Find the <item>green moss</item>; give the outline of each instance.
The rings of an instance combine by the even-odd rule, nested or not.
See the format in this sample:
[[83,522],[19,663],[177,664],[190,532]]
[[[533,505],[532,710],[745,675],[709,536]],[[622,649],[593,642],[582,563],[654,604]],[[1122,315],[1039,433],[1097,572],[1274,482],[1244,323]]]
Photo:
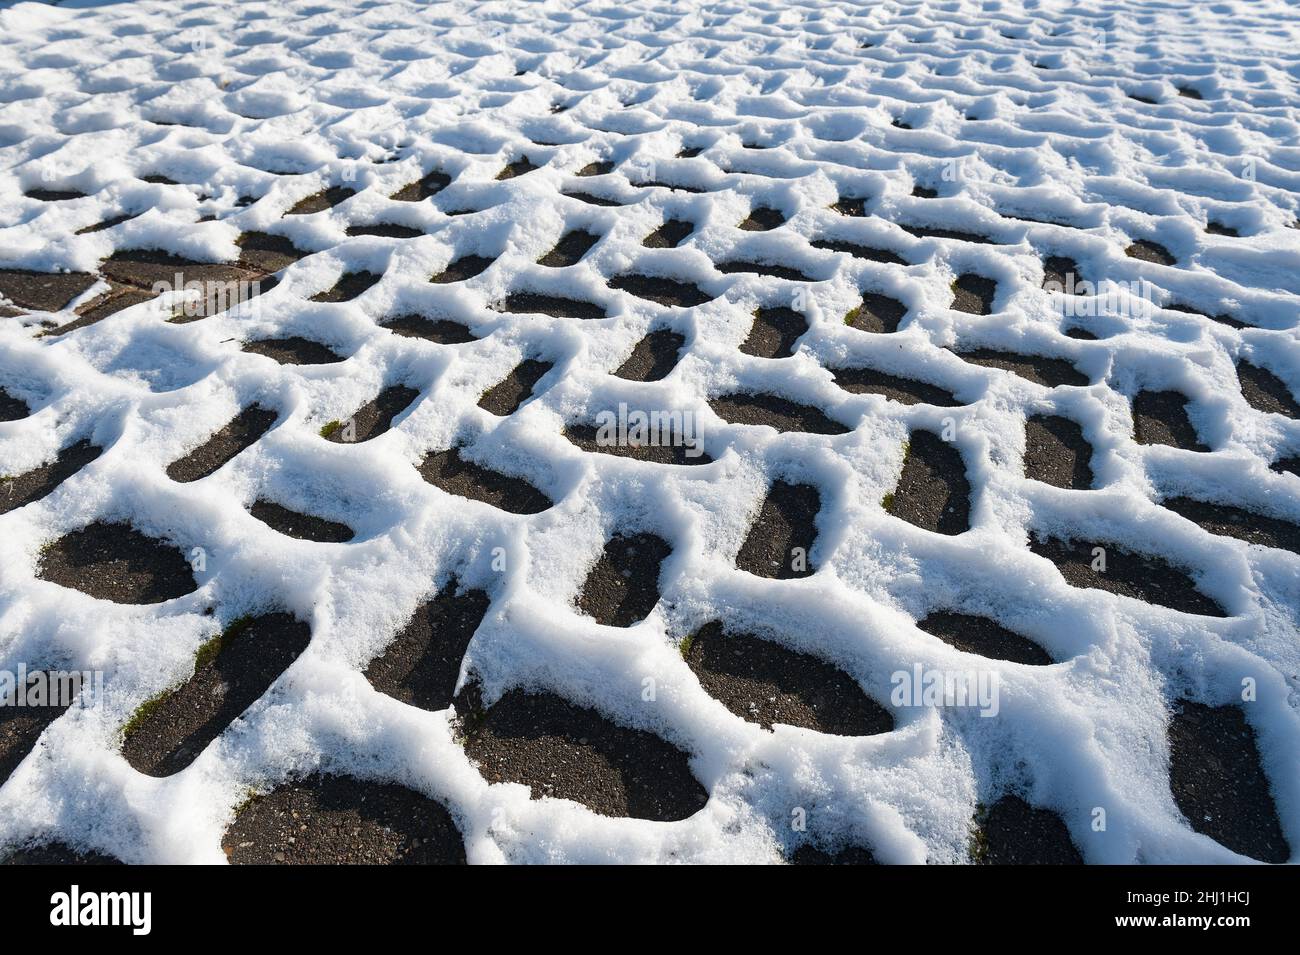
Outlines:
[[852,325],[859,315],[861,307],[860,306],[853,309],[848,313],[846,315],[843,320],[846,325]]
[[[886,512],[892,513],[894,498],[894,492],[890,491],[882,498],[881,505]],[[904,465],[910,453],[910,441],[904,441],[902,448]]]
[[236,816],[245,809],[262,794],[254,787],[246,787],[243,792],[241,799],[235,806],[233,810],[233,815]]
[[222,633],[222,638],[233,638],[247,629],[251,626],[255,618],[251,615],[243,615],[230,623]]
[[[253,621],[252,616],[243,616],[235,620],[222,632],[214,636],[201,645],[195,655],[194,672],[210,665],[220,651],[225,641],[246,629]],[[123,742],[150,717],[153,713],[179,686],[173,686],[163,690],[140,705],[131,715],[121,729],[119,736]]]
[[695,637],[694,633],[685,637],[681,642],[679,646],[680,652],[683,658],[687,657],[693,644]]
[[195,657],[195,672],[203,668],[214,660],[221,648],[224,634],[218,634],[206,641],[198,650]]
[[125,742],[157,709],[172,693],[175,688],[169,687],[148,699],[137,708],[123,725],[119,734],[121,742]]
[[224,631],[211,638],[202,645],[196,653],[195,662],[195,672],[210,664],[216,657],[226,642],[246,630],[253,622],[254,618],[249,615],[244,615],[231,622]]
[[319,433],[324,438],[328,439],[343,427],[343,423],[337,420],[332,420],[321,428]]

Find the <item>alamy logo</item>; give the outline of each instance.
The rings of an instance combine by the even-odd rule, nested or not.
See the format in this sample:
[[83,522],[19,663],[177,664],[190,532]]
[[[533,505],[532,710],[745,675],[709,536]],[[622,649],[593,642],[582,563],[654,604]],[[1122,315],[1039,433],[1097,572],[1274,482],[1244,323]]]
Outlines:
[[691,410],[666,411],[662,410],[629,410],[626,402],[620,402],[616,411],[606,409],[599,412],[595,419],[597,427],[596,444],[602,447],[683,447],[686,457],[695,458],[703,453],[703,444],[697,432],[694,414]]
[[987,670],[956,670],[928,669],[917,663],[910,671],[900,670],[891,675],[892,692],[891,701],[895,707],[978,707],[981,717],[995,717],[1000,710],[998,673]]
[[[102,697],[103,677],[102,671],[74,671],[28,670],[25,663],[20,663],[16,671],[0,670],[0,707],[38,707],[55,706],[68,707],[80,701],[83,706],[89,706]],[[82,690],[91,687],[91,692],[83,698]]]
[[1100,287],[1095,283],[1080,279],[1074,272],[1064,274],[1064,283],[1051,280],[1044,284],[1045,291],[1063,294],[1062,313],[1067,317],[1088,317],[1108,315],[1124,318],[1149,318],[1155,313],[1154,286],[1144,278],[1133,281],[1109,280]]
[[153,284],[152,291],[155,296],[173,292],[188,293],[182,303],[178,303],[175,308],[175,314],[191,319],[219,314],[235,306],[258,297],[262,293],[261,281],[235,280],[194,280],[186,281],[182,273],[177,273],[172,281],[158,281]]
[[139,892],[81,892],[78,885],[73,884],[68,892],[56,892],[51,897],[50,923],[54,926],[130,926],[134,935],[148,935],[151,930],[151,892]]

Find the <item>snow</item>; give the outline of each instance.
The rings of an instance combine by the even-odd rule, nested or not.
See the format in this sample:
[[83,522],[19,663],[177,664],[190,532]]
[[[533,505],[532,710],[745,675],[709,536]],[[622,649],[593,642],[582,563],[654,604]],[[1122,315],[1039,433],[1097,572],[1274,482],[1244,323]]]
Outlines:
[[[0,319],[0,375],[37,413],[0,426],[0,459],[16,472],[46,462],[71,441],[90,435],[106,452],[47,498],[0,517],[0,661],[53,660],[106,672],[104,705],[68,712],[0,790],[0,843],[46,833],[135,862],[223,863],[220,835],[246,792],[319,767],[405,783],[449,806],[473,861],[777,862],[797,806],[823,846],[864,843],[884,862],[960,861],[974,808],[1012,790],[1060,813],[1090,863],[1246,861],[1185,825],[1167,787],[1167,701],[1236,702],[1245,676],[1258,680],[1258,701],[1247,707],[1289,843],[1300,847],[1300,557],[1208,534],[1154,502],[1184,491],[1300,521],[1300,479],[1266,465],[1300,449],[1300,422],[1252,410],[1239,395],[1233,363],[1244,356],[1299,384],[1300,232],[1295,78],[1287,67],[1300,27],[1284,2],[1117,8],[1098,2],[673,3],[303,2],[5,5],[0,19],[0,268],[89,271],[117,248],[157,247],[205,261],[233,261],[241,231],[274,231],[314,254],[287,269],[280,287],[223,315],[177,327],[148,302],[67,336],[37,340],[24,320]],[[428,713],[374,692],[360,672],[420,603],[452,576],[494,598],[466,659],[490,701],[512,686],[547,689],[682,747],[711,799],[699,814],[676,824],[603,818],[578,805],[484,782],[453,738],[449,712]],[[899,710],[894,733],[855,739],[745,723],[704,692],[677,650],[683,636],[716,618],[835,662],[882,702],[896,670],[972,667],[975,661],[914,625],[935,605],[991,616],[1042,644],[1060,663],[1040,668],[993,661],[1002,688],[999,717],[930,708]],[[312,644],[269,693],[187,769],[165,780],[136,774],[117,751],[116,731],[142,701],[187,677],[197,647],[237,616],[281,606],[312,624]],[[195,594],[150,607],[111,605],[34,577],[42,545],[97,518],[118,519],[209,555]],[[1210,619],[1071,586],[1024,546],[1031,528],[1158,545],[1231,614]],[[971,532],[947,539],[898,521],[879,507],[897,481],[907,432],[953,419],[973,490]],[[643,624],[615,631],[578,614],[571,601],[612,530],[656,532],[672,544],[658,607]],[[694,410],[713,464],[677,469],[578,451],[560,427],[618,403]],[[773,479],[815,483],[823,498],[811,579],[771,582],[734,569],[735,553]],[[1060,298],[1041,292],[1041,255],[1071,256],[1113,307],[1112,284],[1151,282],[1153,299],[1250,319],[1242,330],[1160,308],[1092,320],[1102,341],[1064,338]],[[411,463],[463,436],[476,460],[529,479],[558,503],[529,517],[454,498],[421,480]],[[1097,490],[1080,495],[1023,479],[1024,417],[1044,411],[1073,417],[1096,449]],[[712,268],[732,256],[792,266],[815,276],[798,354],[777,362],[740,353],[755,307],[790,303],[791,282]],[[278,426],[219,472],[189,486],[170,482],[163,469],[254,400],[281,413]],[[854,428],[844,436],[785,433],[722,422],[705,400],[735,390],[773,390]],[[1193,455],[1132,441],[1128,399],[1141,388],[1182,390],[1211,453]],[[961,361],[945,349],[957,342],[1067,357],[1094,383],[1051,389]],[[964,407],[905,406],[836,388],[827,369],[857,362],[953,388]],[[327,445],[317,431],[395,382],[424,392],[393,430],[361,446]],[[354,543],[326,546],[280,537],[244,510],[259,494],[357,529]],[[651,326],[685,334],[685,357],[664,382],[637,385],[609,376]],[[555,362],[543,393],[505,420],[476,407],[478,396],[527,356]],[[335,366],[288,367],[236,349],[245,338],[307,334],[351,356]],[[694,282],[717,299],[687,311],[609,289],[606,279],[631,270]],[[488,307],[517,289],[571,296],[606,306],[604,321],[501,314]],[[388,334],[376,320],[410,311],[465,321],[482,340],[448,347]],[[841,322],[867,288],[910,306],[899,334],[864,336]],[[950,311],[952,279],[969,270],[999,281],[993,317]],[[605,236],[579,266],[558,273],[534,262],[576,227]],[[892,248],[914,264],[903,269],[812,248],[797,235]],[[635,183],[652,176],[708,190],[695,195],[571,177],[603,157]],[[643,249],[639,239],[672,216],[701,223],[680,250]],[[433,202],[399,203],[386,197],[436,167],[455,179]],[[384,279],[352,303],[309,301],[357,269]],[[466,253],[496,258],[484,274],[452,287],[426,280]],[[300,199],[337,184],[359,193],[329,212],[281,218]],[[419,239],[345,238],[345,226],[380,220],[425,229]],[[985,233],[999,245],[913,238],[892,221]],[[792,217],[772,234],[733,229],[759,199]],[[1139,237],[1165,244],[1180,267],[1138,262],[1123,253]],[[825,208],[841,194],[867,197],[869,219],[844,218]],[[561,189],[590,189],[634,204],[599,208],[563,198]],[[44,204],[22,196],[30,188],[81,190],[87,198]],[[72,234],[126,210],[144,214],[107,232]],[[543,168],[504,182],[495,173],[524,155]],[[1239,229],[1234,239],[1204,233],[1207,217]],[[194,184],[190,190],[143,183],[153,173]],[[683,146],[705,146],[704,161],[672,159]],[[994,209],[1075,226],[1001,219]],[[1088,827],[1096,806],[1107,808],[1106,832]],[[913,198],[916,183],[940,189],[939,200]]]

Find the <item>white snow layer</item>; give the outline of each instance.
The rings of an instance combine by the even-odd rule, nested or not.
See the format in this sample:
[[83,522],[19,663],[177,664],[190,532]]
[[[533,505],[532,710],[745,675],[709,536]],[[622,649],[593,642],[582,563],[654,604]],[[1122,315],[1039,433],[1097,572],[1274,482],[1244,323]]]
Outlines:
[[[1300,847],[1300,556],[1209,535],[1154,502],[1183,490],[1300,520],[1300,480],[1266,464],[1300,448],[1300,422],[1252,410],[1239,395],[1232,365],[1244,356],[1299,384],[1300,233],[1287,228],[1300,206],[1294,11],[1282,2],[1132,5],[1101,2],[402,2],[271,2],[115,3],[82,10],[21,2],[0,11],[0,267],[93,272],[114,249],[156,247],[206,261],[233,260],[241,231],[275,231],[309,251],[263,299],[196,324],[167,325],[150,302],[63,337],[36,339],[30,320],[1,320],[0,372],[37,413],[0,426],[0,461],[31,468],[85,435],[107,451],[45,499],[0,517],[0,661],[47,660],[105,672],[103,705],[61,717],[0,791],[0,843],[48,834],[134,862],[223,863],[220,836],[247,792],[319,768],[405,783],[449,807],[473,861],[779,861],[799,806],[818,845],[866,844],[886,863],[964,860],[973,810],[1012,790],[1060,813],[1089,863],[1247,861],[1186,826],[1170,794],[1165,728],[1170,700],[1235,703],[1245,676],[1259,684],[1248,710],[1289,843]],[[494,598],[461,672],[478,674],[489,702],[511,686],[546,689],[683,748],[711,799],[693,818],[670,823],[617,819],[480,778],[441,714],[406,706],[372,689],[360,672],[424,599],[453,576]],[[995,668],[1002,684],[998,718],[933,707],[899,710],[894,733],[855,739],[744,722],[705,693],[677,650],[683,636],[717,618],[835,662],[885,704],[895,670]],[[240,614],[282,606],[312,624],[312,644],[258,703],[184,771],[164,780],[137,774],[118,752],[118,728],[142,701],[186,678],[201,643]],[[41,546],[100,517],[209,553],[197,593],[150,607],[110,604],[35,578]],[[1031,527],[1158,544],[1231,614],[1203,618],[1068,584],[1025,544]],[[898,480],[907,432],[953,416],[972,485],[972,530],[956,539],[928,533],[885,514],[879,502]],[[621,401],[695,411],[713,464],[683,469],[581,452],[560,435],[562,423]],[[672,543],[655,612],[625,631],[594,624],[572,600],[613,530],[655,532]],[[770,480],[811,481],[823,495],[812,578],[770,582],[735,569],[735,555]],[[1042,291],[1042,255],[1072,256],[1087,275],[1149,284],[1155,300],[1250,318],[1243,330],[1168,311],[1095,320],[1119,333],[1093,342],[1064,337],[1061,297]],[[530,478],[557,506],[523,517],[450,496],[421,480],[411,463],[466,436],[480,461]],[[1022,477],[1025,417],[1054,409],[1078,420],[1095,449],[1096,492],[1061,491]],[[755,306],[790,303],[791,283],[712,267],[734,253],[807,271],[809,329],[794,357],[776,362],[740,353]],[[935,605],[988,616],[1039,641],[1060,662],[1044,668],[978,660],[920,631],[914,623]],[[773,389],[854,427],[844,436],[788,434],[722,422],[704,401],[738,387]],[[281,412],[279,425],[218,473],[191,485],[170,482],[163,470],[254,399]],[[1142,387],[1182,389],[1214,451],[1196,456],[1133,442],[1127,399]],[[838,389],[826,367],[857,360],[955,388],[964,408],[909,407]],[[960,361],[944,348],[957,341],[1068,357],[1096,383],[1051,389]],[[359,446],[326,444],[317,431],[394,382],[420,388],[423,397],[387,434]],[[317,544],[280,537],[244,510],[259,494],[356,528],[354,543]],[[642,385],[610,376],[653,322],[686,335],[684,359],[665,381]],[[692,281],[720,297],[696,309],[671,309],[608,288],[607,278],[632,269]],[[307,333],[351,356],[341,364],[298,368],[239,351],[242,339]],[[597,208],[560,195],[593,186],[573,171],[605,158],[634,183],[650,172],[707,192],[604,186],[629,205]],[[475,405],[524,356],[556,363],[531,403],[500,420]],[[518,287],[604,303],[605,321],[500,314],[487,307]],[[377,321],[408,310],[470,323],[482,340],[452,347],[390,334]],[[841,321],[865,288],[898,297],[911,309],[898,335],[866,336]],[[992,316],[951,311],[951,280],[966,270],[999,280]],[[581,264],[558,273],[533,263],[576,226],[605,236]],[[803,238],[827,236],[907,251],[906,269],[812,248]],[[350,303],[311,303],[345,271],[382,271],[383,281]],[[437,202],[399,203],[386,197],[436,167],[455,179]],[[680,250],[643,249],[639,240],[673,214],[700,224]],[[909,236],[892,222],[930,222],[994,236],[997,246]],[[326,213],[280,218],[299,199],[340,183],[360,193]],[[483,275],[451,287],[426,279],[468,252],[496,258]],[[349,223],[401,222],[428,233],[412,240],[344,236]],[[734,225],[760,203],[792,217],[775,233],[738,232]],[[1167,245],[1179,267],[1136,261],[1123,252],[1138,237]],[[871,218],[845,218],[827,208],[841,193],[867,197]],[[32,188],[80,190],[85,199],[47,204],[23,197]],[[494,175],[522,155],[543,168],[506,182]],[[145,214],[106,232],[73,233],[125,211]],[[1207,217],[1238,229],[1240,239],[1205,233]],[[151,173],[194,184],[189,190],[142,182]],[[466,220],[444,214],[461,203],[489,210]],[[685,146],[705,147],[704,162],[672,158]],[[1094,806],[1107,809],[1106,831],[1091,831]],[[936,201],[912,197],[916,183],[940,190]]]

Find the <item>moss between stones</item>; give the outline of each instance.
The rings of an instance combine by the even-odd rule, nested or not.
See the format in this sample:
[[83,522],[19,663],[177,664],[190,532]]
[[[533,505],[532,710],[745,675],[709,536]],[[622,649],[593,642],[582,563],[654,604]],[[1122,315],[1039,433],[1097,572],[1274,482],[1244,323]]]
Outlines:
[[170,686],[148,699],[137,708],[123,725],[118,735],[120,742],[125,742],[140,725],[152,714],[163,701],[169,697],[176,687]]
[[[207,640],[196,651],[193,672],[197,672],[215,659],[225,640],[238,634],[252,624],[253,617],[245,614],[228,625],[226,629]],[[164,689],[148,699],[137,708],[123,725],[118,735],[120,742],[125,742],[131,735],[157,708],[166,699],[186,681],[181,681]]]
[[[884,495],[881,502],[882,507],[887,513],[892,513],[895,494],[892,490]],[[910,439],[904,441],[902,445],[902,457],[905,467],[910,451]]]

